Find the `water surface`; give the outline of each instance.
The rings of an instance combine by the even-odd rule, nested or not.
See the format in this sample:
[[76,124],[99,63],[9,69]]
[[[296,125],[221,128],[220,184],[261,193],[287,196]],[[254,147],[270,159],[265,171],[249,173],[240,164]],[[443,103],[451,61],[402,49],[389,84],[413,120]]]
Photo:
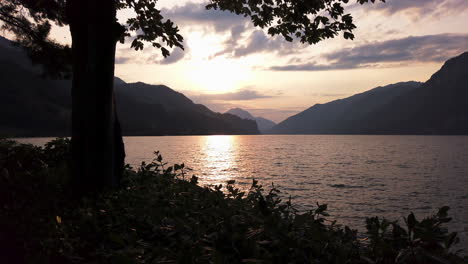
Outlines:
[[[302,210],[310,209],[316,202],[328,204],[330,212],[339,222],[363,229],[365,217],[378,215],[394,219],[398,219],[412,211],[418,216],[427,215],[444,205],[451,206],[450,215],[454,218],[451,228],[460,232],[464,245],[468,245],[468,136],[383,136],[299,135],[259,135],[255,136],[176,136],[154,137],[125,137],[127,162],[136,168],[143,161],[149,162],[154,157],[153,152],[158,149],[169,164],[184,162],[199,177],[202,184],[224,184],[228,180],[234,180],[243,188],[248,188],[254,178],[268,188],[273,182],[287,198],[290,194],[294,202]],[[45,139],[28,139],[38,143]]]

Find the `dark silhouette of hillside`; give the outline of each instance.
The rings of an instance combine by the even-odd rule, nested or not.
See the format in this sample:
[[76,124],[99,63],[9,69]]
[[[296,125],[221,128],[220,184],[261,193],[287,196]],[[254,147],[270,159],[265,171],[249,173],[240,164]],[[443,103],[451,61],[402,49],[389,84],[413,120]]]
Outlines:
[[287,119],[271,129],[268,133],[277,134],[468,134],[468,105],[465,100],[468,96],[468,52],[448,60],[441,69],[437,72],[425,83],[409,82],[398,83],[381,87],[343,99],[324,104],[317,104],[302,112]]
[[378,109],[383,105],[390,104],[392,100],[402,94],[419,86],[419,82],[404,82],[376,88],[366,92],[354,95],[350,97],[333,101],[325,104],[317,104],[304,111],[289,118],[275,126],[269,133],[280,134],[344,134],[356,132],[362,124],[358,121],[363,119],[368,115]]
[[228,110],[226,113],[232,114],[242,118],[245,119],[251,120],[255,120],[257,124],[258,128],[261,133],[265,133],[274,126],[276,125],[276,123],[270,120],[260,117],[255,117],[245,110],[240,108],[235,108]]
[[468,51],[458,56],[447,61],[440,70],[433,74],[431,78],[419,87],[395,99],[391,105],[387,105],[367,117],[364,122],[373,125],[366,128],[369,133],[410,134],[468,134]]
[[151,85],[138,82],[136,83],[127,83],[116,85],[115,89],[118,108],[118,114],[122,122],[122,128],[125,135],[162,135],[166,134],[173,135],[212,134],[258,134],[258,130],[255,121],[245,120],[238,117],[227,114],[216,113],[210,110],[206,106],[199,104],[195,104],[189,99],[182,94],[175,91],[163,85]]
[[[0,135],[11,136],[70,136],[71,126],[70,119],[71,111],[71,81],[44,79],[40,77],[40,66],[33,66],[22,50],[12,46],[10,41],[0,37],[0,107],[0,112],[2,119],[0,126]],[[216,113],[201,105],[195,104],[182,94],[162,85],[152,85],[141,83],[126,83],[116,77],[115,88],[118,115],[120,119],[124,135],[181,135],[204,134],[259,134],[255,121],[246,120],[227,114]]]

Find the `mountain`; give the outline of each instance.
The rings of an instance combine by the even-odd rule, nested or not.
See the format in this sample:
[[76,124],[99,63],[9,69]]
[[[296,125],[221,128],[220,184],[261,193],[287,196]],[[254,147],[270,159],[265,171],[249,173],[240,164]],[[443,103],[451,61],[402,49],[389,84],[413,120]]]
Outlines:
[[468,106],[467,102],[468,94],[468,51],[462,54],[445,62],[441,69],[432,75],[430,79],[419,87],[394,100],[391,105],[386,105],[362,121],[367,122],[372,122],[373,125],[366,128],[369,133],[374,133],[382,131],[391,134],[468,134]]
[[199,104],[195,104],[189,99],[181,93],[175,91],[164,85],[151,85],[140,82],[135,83],[125,83],[116,85],[115,90],[119,117],[121,121],[124,134],[129,135],[181,135],[204,134],[259,134],[256,123],[250,120],[245,120],[233,115],[216,113],[210,110],[206,106]]
[[[32,65],[22,49],[13,46],[11,42],[0,37],[0,114],[2,118],[0,125],[0,135],[11,136],[63,136],[70,135],[71,99],[71,82],[66,80],[50,80],[39,77],[40,67]],[[151,85],[139,82],[135,83],[127,83],[116,77],[115,82],[115,91],[118,113],[124,135],[181,135],[204,134],[259,134],[256,122],[249,120],[245,120],[233,115],[216,113],[202,105],[196,104],[182,94],[162,85]]]
[[256,117],[252,116],[249,112],[240,108],[234,108],[229,110],[225,113],[228,113],[239,117],[245,119],[251,120],[255,120],[257,124],[258,128],[261,133],[265,133],[266,132],[274,126],[276,125],[276,123],[270,120],[260,117]]
[[413,82],[403,82],[382,87],[378,87],[366,92],[362,93],[343,99],[336,100],[325,104],[317,104],[302,112],[288,118],[271,129],[268,133],[277,134],[350,134],[357,133],[361,125],[360,120],[378,109],[383,105],[389,104],[395,98],[421,85],[421,83]]
[[468,52],[449,60],[426,83],[410,82],[403,82],[376,88],[366,92],[324,104],[317,104],[302,112],[285,120],[271,129],[268,133],[277,134],[468,134],[468,105],[465,101],[468,95]]

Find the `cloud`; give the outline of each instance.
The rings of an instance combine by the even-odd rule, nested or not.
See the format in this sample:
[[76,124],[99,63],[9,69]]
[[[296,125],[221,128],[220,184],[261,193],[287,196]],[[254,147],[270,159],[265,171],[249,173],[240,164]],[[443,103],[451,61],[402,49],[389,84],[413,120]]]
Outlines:
[[278,71],[320,71],[378,67],[412,63],[442,62],[463,52],[467,51],[468,47],[468,34],[440,34],[438,35],[414,36],[380,42],[370,43],[353,48],[348,48],[329,53],[321,57],[329,63],[325,64],[319,64],[314,61],[306,63],[285,65],[281,66],[273,66],[268,69]]
[[115,58],[115,64],[125,64],[131,61],[131,59],[132,58],[123,56],[119,56]]
[[[148,61],[150,63],[154,62],[155,63],[165,65],[173,64],[183,59],[186,53],[187,54],[189,50],[188,45],[184,44],[184,50],[183,50],[179,48],[175,48],[168,57],[160,59],[156,59],[156,60],[150,58]],[[157,56],[157,58],[160,58],[160,56]]]
[[135,51],[132,49],[127,48],[123,48],[117,49],[116,57],[115,62],[117,64],[159,64],[164,65],[173,64],[183,59],[190,51],[188,45],[184,42],[184,50],[176,47],[170,52],[170,56],[164,58],[162,55],[160,50],[156,48],[146,48],[141,51]]
[[162,9],[161,11],[164,16],[174,21],[178,24],[183,25],[205,25],[212,26],[216,32],[221,32],[229,30],[233,27],[244,24],[249,20],[242,16],[234,14],[230,12],[215,10],[206,10],[206,4],[189,2],[184,5],[180,6],[176,6],[172,8],[168,9]]
[[254,30],[247,38],[243,39],[241,38],[240,29],[234,27],[231,32],[231,37],[224,43],[226,48],[216,53],[211,57],[226,55],[232,58],[238,58],[258,53],[275,53],[281,55],[286,55],[291,54],[304,47],[298,42],[288,42],[281,37],[272,37],[267,35],[261,30]]
[[237,58],[246,56],[257,53],[271,52],[283,55],[291,53],[301,47],[301,44],[297,42],[291,43],[286,41],[281,37],[272,37],[267,35],[261,30],[255,30],[249,18],[234,14],[227,11],[211,10],[206,10],[205,4],[189,2],[184,5],[162,10],[163,15],[173,20],[178,24],[184,26],[201,26],[210,29],[219,34],[229,32],[230,36],[223,43],[224,48],[213,55],[209,58],[225,55],[232,58]]
[[371,7],[365,7],[367,8],[380,11],[386,13],[384,14],[390,15],[401,12],[407,13],[416,17],[418,16],[432,14],[438,16],[442,16],[454,13],[460,13],[468,9],[468,1],[464,0],[391,0],[384,3],[377,3]]
[[234,92],[215,94],[202,94],[191,96],[190,97],[196,101],[204,101],[202,102],[211,101],[242,101],[259,99],[266,98],[270,98],[275,96],[278,94],[272,95],[263,94],[257,91],[250,88],[244,88],[244,89]]
[[314,93],[310,94],[310,96],[325,97],[341,97],[350,96],[353,94],[347,93]]

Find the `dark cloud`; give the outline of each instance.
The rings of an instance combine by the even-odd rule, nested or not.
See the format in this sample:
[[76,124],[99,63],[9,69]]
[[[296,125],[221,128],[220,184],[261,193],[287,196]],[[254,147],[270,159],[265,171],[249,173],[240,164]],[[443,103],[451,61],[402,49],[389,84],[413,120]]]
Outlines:
[[188,48],[185,44],[184,46],[184,50],[183,50],[179,48],[175,48],[168,57],[161,59],[157,60],[156,63],[164,65],[172,64],[177,62],[183,59],[185,55],[188,51]]
[[414,36],[380,42],[371,43],[353,48],[342,49],[331,53],[326,54],[322,57],[327,60],[328,64],[319,64],[315,62],[270,67],[270,70],[281,71],[319,71],[348,69],[385,66],[384,64],[406,64],[409,62],[442,62],[463,52],[467,51],[468,47],[468,35],[450,34],[440,34],[440,35]]
[[212,26],[215,30],[217,32],[227,31],[236,26],[245,24],[248,20],[247,18],[229,12],[216,10],[206,10],[206,4],[189,2],[184,5],[180,6],[176,6],[172,8],[168,9],[162,9],[161,11],[164,16],[174,21],[178,24],[185,25],[205,25]]
[[371,6],[366,6],[366,10],[367,9],[382,11],[387,14],[394,14],[400,12],[407,12],[416,16],[432,14],[439,15],[446,15],[450,13],[459,13],[464,11],[468,9],[468,1],[464,0],[391,0],[384,3],[377,3]]
[[273,97],[273,95],[269,95],[263,94],[255,90],[248,88],[246,88],[236,92],[225,93],[219,94],[204,94],[193,96],[190,97],[194,99],[194,100],[199,101],[215,101],[219,100],[226,101],[236,101],[251,100],[265,98],[269,98]]
[[211,57],[226,55],[233,58],[238,58],[246,56],[257,53],[261,53],[268,52],[284,55],[290,54],[302,48],[301,44],[297,42],[288,42],[281,37],[274,37],[266,35],[263,31],[259,30],[255,30],[245,39],[241,39],[238,32],[231,32],[231,38],[226,41],[224,50],[216,53]]
[[115,64],[125,64],[129,62],[130,62],[131,58],[129,57],[119,56],[115,58]]

